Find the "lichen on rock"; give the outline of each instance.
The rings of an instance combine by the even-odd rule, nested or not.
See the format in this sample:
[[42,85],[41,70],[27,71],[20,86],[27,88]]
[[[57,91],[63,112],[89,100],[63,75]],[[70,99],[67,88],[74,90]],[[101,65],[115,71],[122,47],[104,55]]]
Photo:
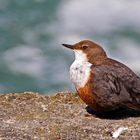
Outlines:
[[32,139],[37,140],[56,140],[60,139],[65,140],[87,140],[112,139],[112,132],[123,126],[129,128],[126,132],[121,134],[119,137],[122,139],[128,139],[126,140],[133,139],[138,140],[140,137],[140,116],[135,117],[131,116],[126,118],[114,119],[101,118],[97,116],[89,114],[86,110],[86,106],[80,98],[75,94],[67,92],[63,92],[52,96],[45,95],[41,95],[37,93],[27,92],[22,93],[1,94],[0,97],[0,139],[13,140],[21,139],[28,140]]

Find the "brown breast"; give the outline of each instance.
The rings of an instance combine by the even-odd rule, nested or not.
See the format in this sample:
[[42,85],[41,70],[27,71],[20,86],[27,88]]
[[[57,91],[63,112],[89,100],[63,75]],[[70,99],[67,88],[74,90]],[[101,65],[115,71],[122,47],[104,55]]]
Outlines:
[[85,86],[81,88],[78,88],[77,90],[80,97],[85,103],[96,110],[97,110],[96,99],[96,98],[93,92],[93,74],[90,74],[90,76]]

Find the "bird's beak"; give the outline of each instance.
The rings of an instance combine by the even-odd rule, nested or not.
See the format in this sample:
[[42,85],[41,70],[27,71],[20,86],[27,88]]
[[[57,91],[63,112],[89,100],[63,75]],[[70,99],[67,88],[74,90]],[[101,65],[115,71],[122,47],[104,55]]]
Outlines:
[[70,49],[74,49],[74,45],[65,44],[61,44],[64,46]]

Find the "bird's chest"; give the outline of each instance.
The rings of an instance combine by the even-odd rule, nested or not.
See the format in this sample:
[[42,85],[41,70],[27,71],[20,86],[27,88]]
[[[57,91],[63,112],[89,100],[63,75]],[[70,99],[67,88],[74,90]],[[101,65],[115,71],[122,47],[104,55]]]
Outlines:
[[72,81],[78,89],[79,88],[80,88],[85,86],[89,78],[91,71],[91,66],[92,64],[88,62],[80,62],[75,60],[71,66],[70,69],[70,77]]

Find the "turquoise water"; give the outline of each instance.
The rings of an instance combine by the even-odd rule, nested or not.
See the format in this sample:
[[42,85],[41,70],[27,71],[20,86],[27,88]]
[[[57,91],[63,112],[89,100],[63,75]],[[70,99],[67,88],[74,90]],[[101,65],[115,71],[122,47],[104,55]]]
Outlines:
[[[69,67],[73,60],[73,53],[65,49],[60,45],[63,43],[74,43],[82,39],[91,39],[101,43],[107,51],[110,56],[123,62],[130,66],[136,73],[140,73],[140,29],[139,31],[140,22],[138,16],[133,17],[133,14],[140,12],[137,6],[140,2],[137,0],[132,4],[131,2],[113,3],[108,0],[105,5],[101,4],[100,1],[95,0],[94,2],[90,0],[86,2],[81,2],[77,0],[66,1],[62,0],[12,0],[1,0],[0,3],[0,71],[0,92],[3,93],[11,92],[34,91],[42,93],[48,93],[50,94],[59,91],[70,90],[74,90],[69,78]],[[114,8],[105,11],[100,8],[110,6],[114,6]],[[132,9],[127,11],[127,7],[131,5]]]

